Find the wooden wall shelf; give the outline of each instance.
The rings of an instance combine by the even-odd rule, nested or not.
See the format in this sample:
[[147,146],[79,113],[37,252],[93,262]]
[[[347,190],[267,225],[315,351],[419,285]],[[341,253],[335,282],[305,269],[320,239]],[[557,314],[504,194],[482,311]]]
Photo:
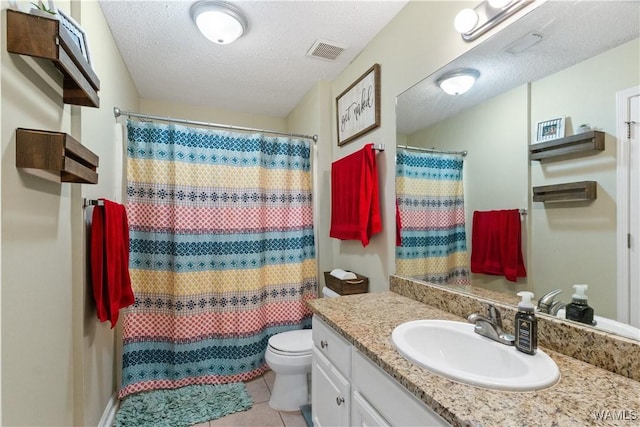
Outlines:
[[97,168],[100,158],[66,133],[19,128],[16,132],[16,167],[23,168],[35,175],[60,182],[85,183],[96,184],[98,180]]
[[7,8],[7,52],[51,60],[64,76],[63,85],[63,102],[69,104],[93,107],[99,107],[99,98],[97,93],[100,87],[100,83],[98,78],[76,44],[67,29],[60,25],[58,20],[41,17],[13,10]]
[[565,158],[582,156],[599,152],[604,150],[604,132],[598,131],[591,131],[571,136],[570,136],[549,141],[530,145],[530,159],[540,161],[549,160],[552,158]]
[[562,184],[552,185],[533,187],[533,202],[563,202],[576,201],[595,200],[597,197],[597,181],[583,181],[581,182],[577,182]]

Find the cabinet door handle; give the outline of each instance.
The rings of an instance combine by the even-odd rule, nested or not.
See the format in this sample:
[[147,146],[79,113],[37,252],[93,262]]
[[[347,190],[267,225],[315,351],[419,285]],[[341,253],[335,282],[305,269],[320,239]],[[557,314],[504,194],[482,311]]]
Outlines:
[[340,396],[336,398],[336,402],[339,407],[342,403],[346,402],[345,401],[344,397]]
[[320,345],[321,343],[321,348],[323,349],[328,347],[328,342],[324,340],[321,340]]

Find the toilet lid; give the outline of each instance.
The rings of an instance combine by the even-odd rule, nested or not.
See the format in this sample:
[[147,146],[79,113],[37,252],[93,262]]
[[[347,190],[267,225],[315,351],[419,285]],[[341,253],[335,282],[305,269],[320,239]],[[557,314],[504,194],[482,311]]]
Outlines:
[[312,329],[304,329],[302,330],[295,330],[276,334],[271,337],[268,342],[269,346],[281,352],[292,353],[310,353],[313,345],[312,338]]

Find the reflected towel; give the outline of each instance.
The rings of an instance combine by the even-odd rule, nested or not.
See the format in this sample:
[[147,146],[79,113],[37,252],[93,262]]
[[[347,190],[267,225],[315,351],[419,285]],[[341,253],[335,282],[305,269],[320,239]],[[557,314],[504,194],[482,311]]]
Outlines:
[[473,217],[471,265],[471,272],[495,275],[504,275],[507,280],[516,282],[518,277],[526,277],[526,270],[524,264],[521,247],[521,227],[519,210],[514,210],[475,211]]
[[401,218],[398,202],[396,198],[395,211],[396,225],[395,234],[396,242],[396,246],[402,246],[401,231],[402,227]]
[[382,231],[382,226],[379,203],[377,167],[376,163],[375,152],[372,148],[373,144],[369,143],[360,150],[332,163],[331,176],[331,220],[330,237],[346,240],[360,240],[363,246],[367,246],[372,235]]
[[126,211],[124,206],[101,198],[104,203],[104,207],[97,206],[93,208],[91,231],[91,269],[94,299],[96,303],[97,316],[101,322],[109,320],[113,329],[118,319],[120,309],[133,304],[134,298],[129,273],[129,232]]

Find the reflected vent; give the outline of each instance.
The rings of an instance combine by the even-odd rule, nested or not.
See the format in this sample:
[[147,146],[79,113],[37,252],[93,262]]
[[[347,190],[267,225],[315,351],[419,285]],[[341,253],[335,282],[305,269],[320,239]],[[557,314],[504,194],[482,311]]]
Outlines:
[[317,58],[330,61],[334,61],[346,48],[346,46],[342,46],[334,42],[323,40],[317,40],[311,47],[308,51],[306,55]]

